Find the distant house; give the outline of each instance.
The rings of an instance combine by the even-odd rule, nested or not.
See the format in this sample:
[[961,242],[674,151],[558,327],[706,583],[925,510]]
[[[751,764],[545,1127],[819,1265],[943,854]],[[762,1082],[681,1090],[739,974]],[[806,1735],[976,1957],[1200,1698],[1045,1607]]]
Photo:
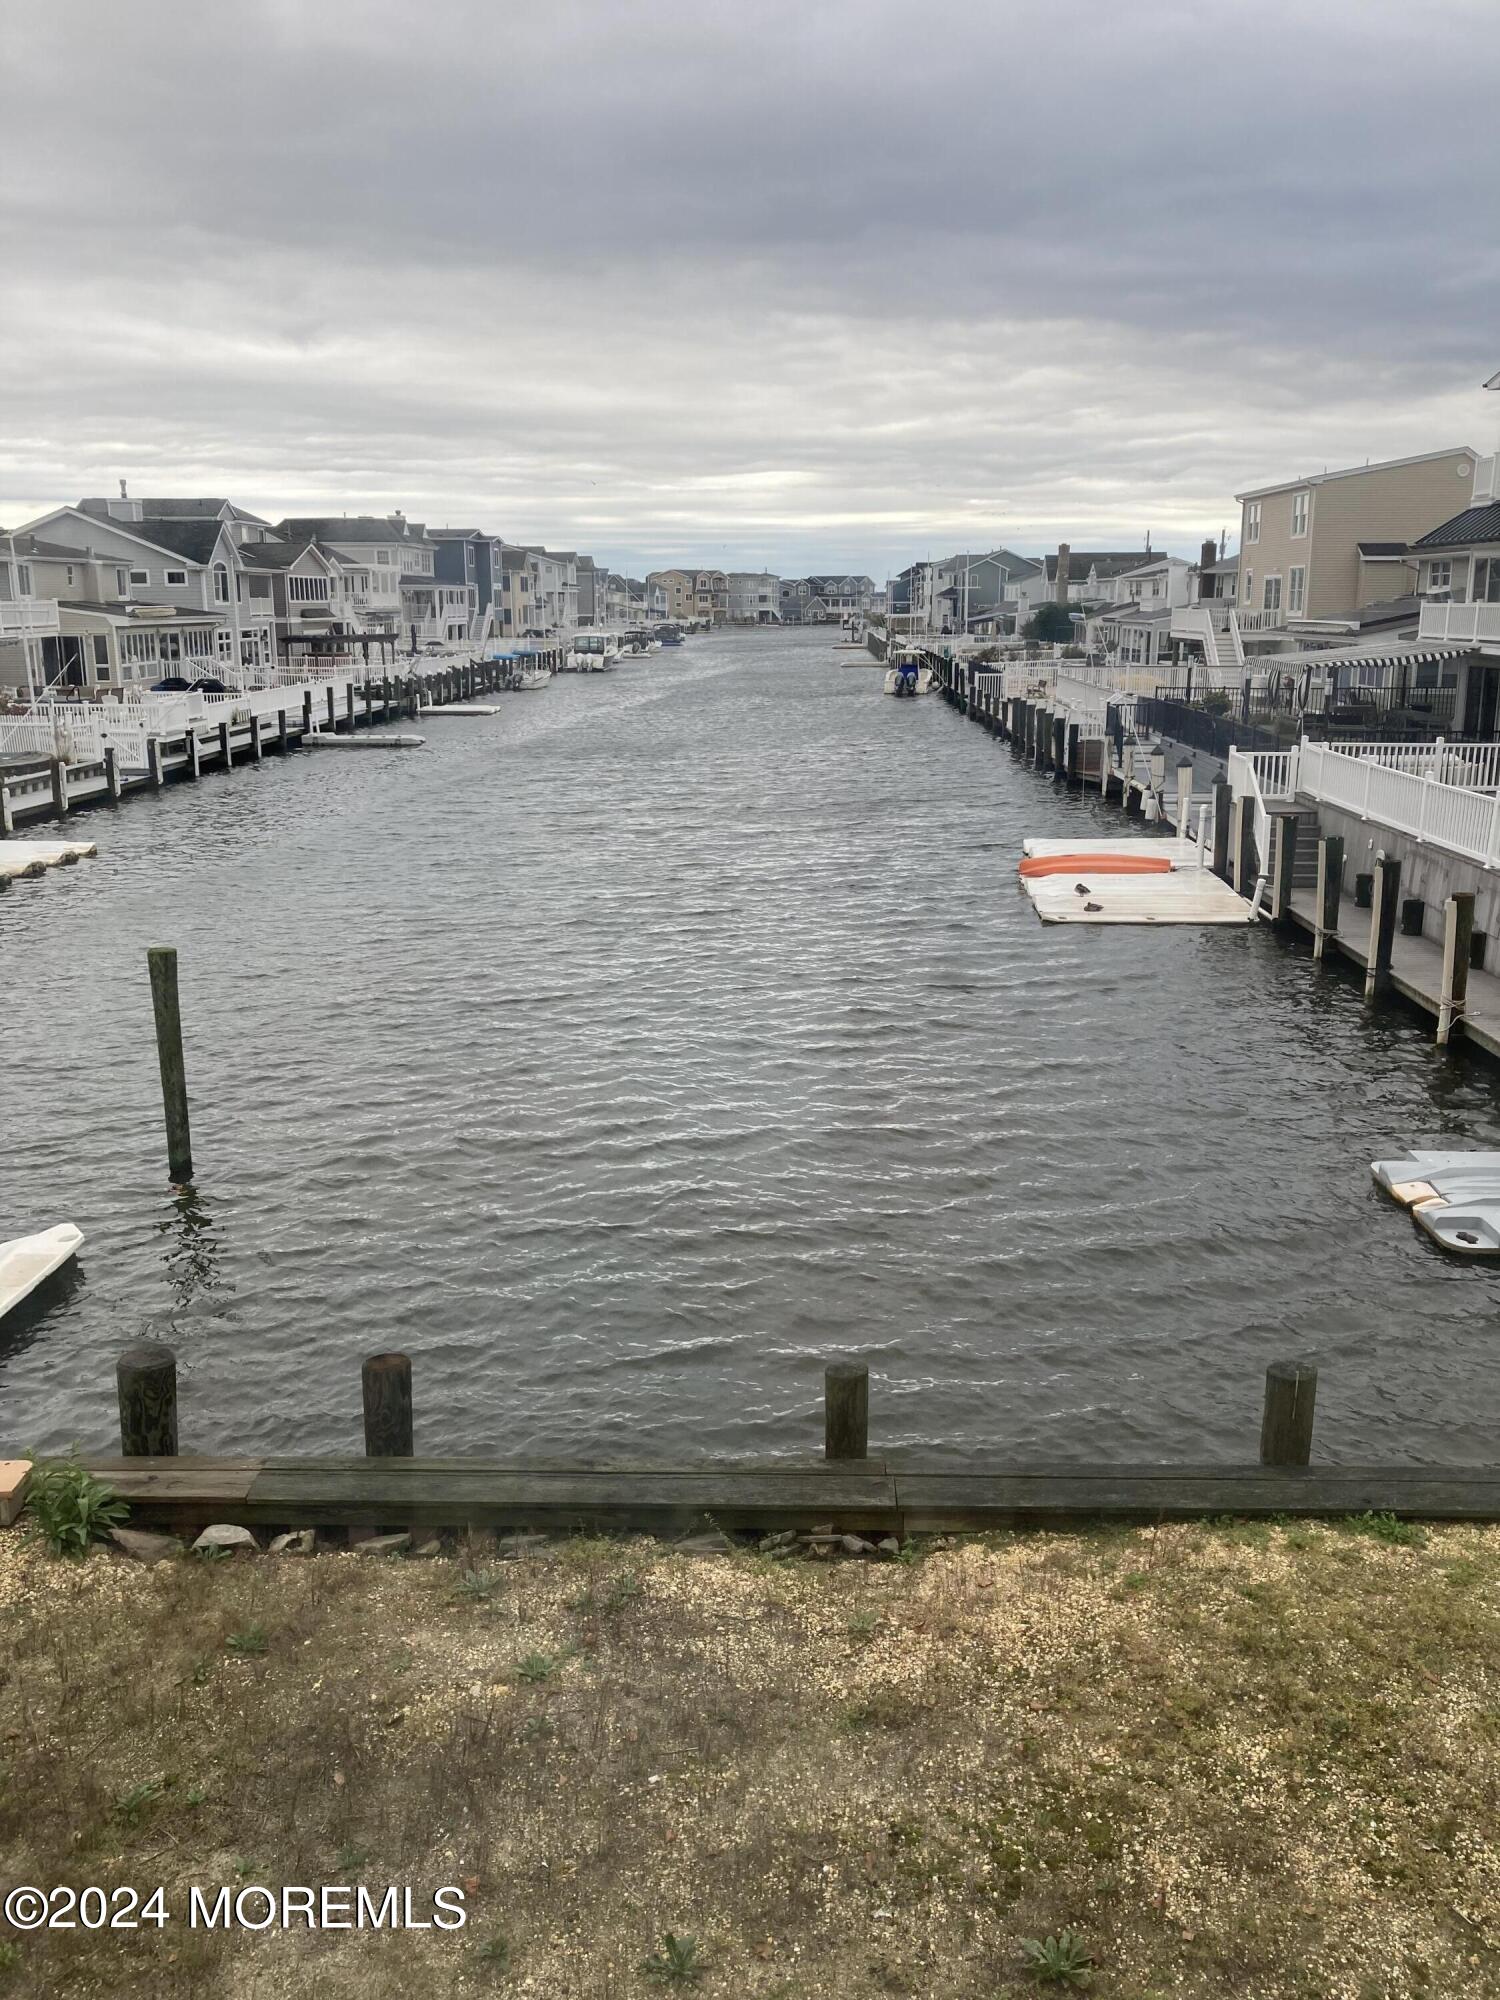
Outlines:
[[780,621],[780,579],[773,574],[736,572],[726,574],[726,615],[730,623],[771,624]]
[[871,578],[861,574],[821,573],[803,578],[781,580],[779,591],[779,616],[784,623],[836,623],[850,617],[867,617],[879,595]]
[[462,585],[471,599],[475,634],[484,629],[492,606],[499,607],[502,539],[479,530],[427,529],[427,537],[433,548],[433,565],[436,582],[450,588]]
[[666,617],[679,621],[700,621],[706,623],[721,623],[727,621],[729,595],[727,575],[722,571],[673,568],[648,574],[646,584],[660,586],[667,605]]

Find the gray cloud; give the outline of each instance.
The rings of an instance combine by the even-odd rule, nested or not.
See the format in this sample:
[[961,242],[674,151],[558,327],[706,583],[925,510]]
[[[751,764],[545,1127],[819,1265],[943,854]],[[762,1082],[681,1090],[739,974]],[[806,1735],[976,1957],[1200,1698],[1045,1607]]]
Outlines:
[[65,1],[8,22],[0,318],[0,520],[131,477],[139,489],[222,489],[261,509],[380,505],[583,547],[636,567],[674,555],[739,564],[887,566],[956,541],[1154,538],[1184,548],[1231,521],[1236,487],[1303,469],[1482,438],[1476,385],[1496,364],[1493,104],[1500,67],[1488,5],[1437,4],[1008,5],[557,5],[280,0],[252,11]]

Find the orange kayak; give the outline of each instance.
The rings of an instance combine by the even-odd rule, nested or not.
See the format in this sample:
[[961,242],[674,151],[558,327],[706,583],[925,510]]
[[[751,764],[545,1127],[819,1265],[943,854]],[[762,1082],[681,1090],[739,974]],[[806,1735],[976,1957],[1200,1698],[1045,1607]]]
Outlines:
[[1039,877],[1073,872],[1083,876],[1139,874],[1155,874],[1171,872],[1173,864],[1169,857],[1102,853],[1075,853],[1022,858],[1019,867],[1021,877]]

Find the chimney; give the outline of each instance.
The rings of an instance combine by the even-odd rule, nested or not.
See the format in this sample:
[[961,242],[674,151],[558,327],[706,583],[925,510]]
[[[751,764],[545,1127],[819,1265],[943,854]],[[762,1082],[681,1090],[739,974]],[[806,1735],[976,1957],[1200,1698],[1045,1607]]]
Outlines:
[[1055,599],[1060,604],[1066,606],[1068,602],[1068,589],[1070,570],[1070,545],[1062,542],[1058,547],[1056,565]]
[[1207,569],[1213,566],[1217,559],[1217,546],[1213,538],[1208,538],[1203,541],[1200,551],[1200,568]]
[[128,498],[127,485],[127,481],[122,477],[119,482],[120,494],[120,498],[123,500]]

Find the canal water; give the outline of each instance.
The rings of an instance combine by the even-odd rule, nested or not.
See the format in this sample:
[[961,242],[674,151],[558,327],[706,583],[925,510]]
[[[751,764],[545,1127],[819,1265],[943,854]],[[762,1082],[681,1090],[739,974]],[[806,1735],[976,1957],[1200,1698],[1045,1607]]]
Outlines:
[[[0,1329],[0,1447],[111,1447],[115,1352],[145,1334],[178,1350],[185,1449],[293,1453],[359,1449],[359,1360],[385,1347],[413,1354],[419,1451],[573,1457],[794,1453],[817,1447],[824,1361],[868,1359],[874,1446],[942,1450],[977,1466],[1009,1457],[1241,1459],[1254,1453],[1265,1363],[1310,1354],[1321,1363],[1318,1454],[1340,1461],[1493,1459],[1500,1390],[1496,1272],[1445,1261],[1369,1185],[1368,1160],[1415,1144],[1500,1143],[1500,1095],[1486,1067],[1440,1056],[1404,1011],[1367,1013],[1352,983],[1260,931],[1041,927],[1015,884],[1021,838],[1114,830],[1118,812],[1046,782],[937,700],[897,703],[823,633],[704,636],[607,677],[561,678],[485,720],[431,720],[422,752],[278,759],[80,821],[101,855],[0,898],[8,1050],[0,1074],[0,1237],[72,1218],[88,1237],[76,1276]],[[199,1181],[190,1195],[167,1188],[144,950],[178,946]]]

